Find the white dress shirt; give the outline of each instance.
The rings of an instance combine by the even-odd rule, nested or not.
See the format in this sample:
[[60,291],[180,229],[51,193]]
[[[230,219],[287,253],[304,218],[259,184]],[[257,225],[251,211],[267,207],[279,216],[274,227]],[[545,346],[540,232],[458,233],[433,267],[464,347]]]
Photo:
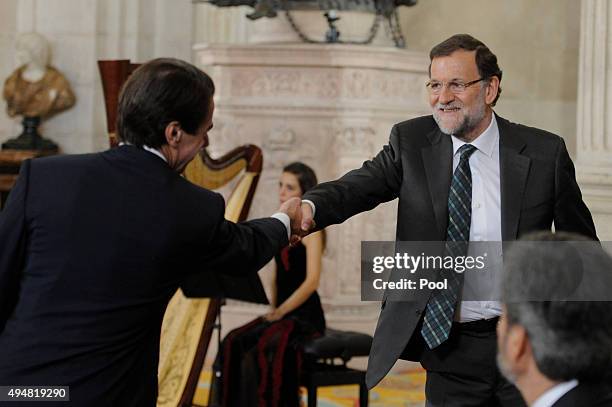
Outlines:
[[550,407],[554,405],[557,401],[574,388],[578,385],[578,381],[574,379],[574,380],[563,382],[555,386],[544,393],[530,406],[532,407]]
[[[501,203],[500,182],[499,131],[494,113],[486,130],[470,144],[478,149],[470,156],[469,162],[472,178],[472,209],[469,241],[495,242],[501,242]],[[501,315],[501,304],[497,301],[461,301],[458,314],[454,318],[462,323],[481,319],[489,319]],[[501,266],[501,244],[495,244],[491,246],[497,250],[487,253],[487,264]],[[460,159],[459,148],[466,143],[451,135],[453,146],[453,171],[458,166]],[[489,272],[485,271],[480,275],[484,278],[499,277],[498,273]],[[482,292],[482,298],[486,298],[491,292]],[[496,285],[493,281],[491,285]]]

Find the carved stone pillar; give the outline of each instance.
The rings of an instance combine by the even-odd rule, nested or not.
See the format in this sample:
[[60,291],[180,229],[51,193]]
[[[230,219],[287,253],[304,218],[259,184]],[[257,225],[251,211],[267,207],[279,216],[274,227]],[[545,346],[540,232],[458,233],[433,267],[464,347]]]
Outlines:
[[[267,216],[278,207],[278,180],[283,166],[299,159],[315,168],[320,181],[335,179],[349,170],[357,167],[377,153],[388,140],[390,129],[394,123],[428,113],[425,85],[429,60],[424,54],[395,49],[348,45],[314,45],[302,44],[280,45],[252,44],[248,45],[203,45],[195,47],[195,63],[213,77],[217,86],[215,125],[210,137],[213,154],[221,153],[238,144],[253,143],[263,147],[264,153],[264,169],[250,217]],[[365,240],[393,240],[395,235],[396,204],[392,203],[352,218],[343,225],[329,227],[320,290],[329,326],[373,332],[380,304],[360,302],[360,241]],[[224,308],[224,328],[230,329],[232,322],[228,317],[232,312],[243,315],[243,320],[249,316],[262,313],[264,309],[235,304]]]
[[612,44],[610,40],[612,33],[612,4],[607,0],[582,0],[581,13],[581,31],[578,100],[577,131],[577,152],[578,156],[577,165],[578,178],[586,201],[594,216],[600,240],[612,240]]

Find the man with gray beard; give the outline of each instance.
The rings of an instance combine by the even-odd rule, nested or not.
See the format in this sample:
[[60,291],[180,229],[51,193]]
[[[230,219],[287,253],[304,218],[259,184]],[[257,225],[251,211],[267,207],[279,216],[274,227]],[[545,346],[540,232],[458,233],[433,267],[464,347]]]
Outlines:
[[566,300],[580,284],[581,277],[588,278],[587,287],[608,286],[609,275],[612,271],[612,258],[597,244],[582,242],[583,237],[567,233],[538,232],[530,235],[507,251],[504,264],[503,293],[503,315],[498,326],[498,363],[503,374],[517,386],[529,407],[612,407],[612,301],[605,301],[609,296],[597,296],[595,290],[588,289],[571,301]]
[[[337,180],[319,185],[304,195],[302,205],[302,228],[305,233],[339,223],[358,213],[372,209],[381,203],[399,198],[396,240],[452,242],[489,241],[495,242],[513,240],[528,232],[552,229],[579,233],[593,239],[597,238],[591,215],[583,201],[575,177],[574,168],[562,138],[545,131],[513,123],[497,115],[493,109],[501,93],[502,72],[497,63],[497,58],[485,44],[467,34],[457,34],[435,46],[430,53],[430,77],[427,86],[432,115],[408,120],[393,126],[389,142],[376,157]],[[427,371],[426,394],[428,406],[525,406],[519,391],[502,377],[496,365],[496,326],[502,310],[499,301],[485,300],[490,292],[476,293],[482,301],[463,301],[462,280],[457,277],[447,292],[422,290],[412,301],[384,301],[370,354],[366,382],[371,389],[383,378],[398,359],[419,361]]]

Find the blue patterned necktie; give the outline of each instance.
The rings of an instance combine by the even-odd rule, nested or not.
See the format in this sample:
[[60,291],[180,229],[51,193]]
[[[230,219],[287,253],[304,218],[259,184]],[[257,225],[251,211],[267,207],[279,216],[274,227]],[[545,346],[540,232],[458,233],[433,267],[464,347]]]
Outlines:
[[[445,255],[456,256],[466,256],[470,232],[471,214],[472,182],[469,159],[477,148],[469,144],[465,144],[459,148],[460,160],[458,165],[453,174],[448,201],[448,223]],[[448,288],[444,290],[438,290],[433,293],[427,304],[421,333],[429,348],[433,349],[448,339],[457,303],[463,280],[463,274],[459,274],[452,270],[444,271],[443,269],[441,276],[445,276],[448,282]]]

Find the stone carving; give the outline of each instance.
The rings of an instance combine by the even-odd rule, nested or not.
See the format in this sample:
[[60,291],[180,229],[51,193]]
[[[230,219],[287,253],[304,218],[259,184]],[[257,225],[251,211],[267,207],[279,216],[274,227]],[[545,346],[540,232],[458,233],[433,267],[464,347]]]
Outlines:
[[293,98],[297,93],[302,98],[313,98],[327,100],[335,100],[344,98],[356,100],[371,99],[380,99],[389,103],[413,102],[416,95],[423,95],[425,91],[426,76],[407,75],[402,72],[346,68],[341,70],[328,68],[322,69],[297,71],[291,68],[275,67],[269,67],[263,68],[255,67],[249,70],[238,68],[232,71],[231,82],[231,95],[238,97],[266,97]]
[[[369,127],[350,127],[342,130],[337,133],[336,140],[337,144],[336,149],[336,153],[338,157],[356,157],[359,161],[372,156],[373,151],[373,147],[372,143],[375,133],[373,129]],[[347,169],[356,168],[350,165],[347,165]],[[360,163],[355,164],[359,165]]]
[[291,150],[294,145],[296,138],[295,131],[289,128],[283,127],[277,127],[272,130],[266,144],[271,150],[282,150],[287,151]]
[[5,81],[3,92],[3,96],[7,103],[7,113],[10,117],[23,116],[24,131],[20,138],[5,143],[4,148],[30,149],[53,149],[57,147],[51,142],[43,139],[37,134],[37,127],[40,121],[69,108],[75,104],[75,97],[68,81],[57,69],[49,65],[49,45],[45,38],[36,33],[28,33],[20,36],[17,40],[17,55],[21,65]]

